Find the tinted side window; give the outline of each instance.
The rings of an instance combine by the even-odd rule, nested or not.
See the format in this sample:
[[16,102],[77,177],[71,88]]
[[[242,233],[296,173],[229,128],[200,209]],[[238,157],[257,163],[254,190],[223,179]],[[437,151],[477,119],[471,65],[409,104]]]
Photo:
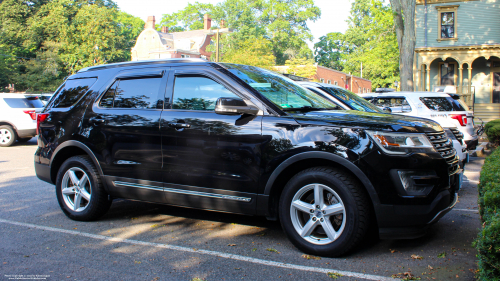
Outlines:
[[39,99],[35,98],[4,98],[4,100],[10,108],[43,108],[44,106],[42,102]]
[[113,108],[132,108],[153,109],[157,109],[158,98],[158,94],[162,78],[142,78],[140,79],[136,79],[120,80],[116,88],[116,90],[112,89],[106,93],[105,98],[108,103],[110,99],[110,96],[114,94]]
[[70,107],[76,103],[88,90],[95,82],[98,79],[94,78],[84,78],[86,79],[81,79],[67,80],[64,86],[60,91],[58,96],[55,99],[53,103],[53,107],[58,108]]
[[435,111],[465,111],[465,108],[461,106],[461,104],[457,101],[450,97],[421,97],[420,99],[430,110]]
[[372,101],[377,106],[382,109],[387,107],[391,108],[391,109],[393,113],[402,112],[410,112],[412,111],[411,107],[406,99],[407,98],[401,97],[396,98],[394,97],[388,97],[384,98],[377,98]]
[[214,110],[217,99],[221,97],[225,97],[240,98],[227,89],[222,85],[208,78],[200,76],[179,76],[175,78],[173,101],[173,109],[204,110]]
[[117,87],[119,83],[119,79],[118,81],[115,81],[113,85],[109,88],[105,94],[101,99],[99,106],[105,108],[112,108],[116,91],[116,87]]

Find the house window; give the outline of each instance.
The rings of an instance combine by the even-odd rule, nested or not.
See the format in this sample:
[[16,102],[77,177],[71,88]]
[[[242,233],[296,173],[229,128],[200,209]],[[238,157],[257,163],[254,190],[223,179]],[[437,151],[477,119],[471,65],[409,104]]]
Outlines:
[[181,58],[190,58],[190,55],[187,55],[181,54]]
[[324,78],[320,78],[320,82],[323,83],[324,83]]
[[334,81],[334,85],[336,85],[337,87],[338,83],[337,81],[336,81]]
[[455,62],[440,62],[438,72],[439,70],[439,76],[440,80],[439,81],[439,85],[443,86],[450,85],[456,85],[457,73],[457,63]]
[[331,80],[327,80],[327,84],[331,84]]
[[438,21],[439,25],[438,29],[439,35],[437,41],[445,40],[457,40],[457,32],[456,28],[457,18],[457,10],[460,5],[449,5],[447,6],[439,6],[435,8],[438,10]]

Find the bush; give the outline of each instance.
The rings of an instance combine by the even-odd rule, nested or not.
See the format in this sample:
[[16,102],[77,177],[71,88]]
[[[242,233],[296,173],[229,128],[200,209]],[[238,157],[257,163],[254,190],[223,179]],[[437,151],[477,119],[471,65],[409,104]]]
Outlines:
[[489,122],[485,125],[485,132],[488,137],[489,142],[496,146],[500,145],[500,119],[496,119]]
[[480,183],[478,186],[479,196],[478,201],[483,229],[481,230],[475,243],[478,253],[478,263],[479,269],[478,276],[479,280],[500,280],[500,149],[496,149],[486,160],[481,172],[480,179]]

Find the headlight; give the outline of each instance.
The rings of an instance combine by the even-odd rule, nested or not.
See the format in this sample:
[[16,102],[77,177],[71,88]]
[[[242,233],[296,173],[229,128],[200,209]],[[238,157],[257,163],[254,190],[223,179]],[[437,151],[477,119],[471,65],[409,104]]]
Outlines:
[[433,145],[427,138],[425,134],[403,133],[394,133],[379,131],[366,131],[383,151],[389,154],[400,154],[417,153],[421,153],[436,152]]

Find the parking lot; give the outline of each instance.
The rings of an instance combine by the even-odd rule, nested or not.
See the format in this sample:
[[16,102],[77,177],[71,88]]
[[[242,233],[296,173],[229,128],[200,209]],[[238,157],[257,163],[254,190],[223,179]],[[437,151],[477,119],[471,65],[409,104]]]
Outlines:
[[465,180],[457,207],[431,227],[427,236],[413,240],[397,240],[367,241],[359,250],[341,258],[330,258],[305,256],[288,241],[278,222],[268,221],[263,217],[254,217],[198,210],[124,200],[115,200],[109,212],[97,222],[78,222],[68,219],[61,211],[57,202],[54,187],[37,179],[33,166],[33,155],[36,149],[36,138],[28,142],[0,149],[0,216],[1,278],[6,279],[13,276],[37,275],[48,280],[189,280],[196,278],[208,280],[312,280],[390,280],[394,277],[409,280],[473,280],[476,267],[476,252],[472,245],[480,226],[479,215],[477,211],[477,185],[484,158],[472,158],[465,171]]

